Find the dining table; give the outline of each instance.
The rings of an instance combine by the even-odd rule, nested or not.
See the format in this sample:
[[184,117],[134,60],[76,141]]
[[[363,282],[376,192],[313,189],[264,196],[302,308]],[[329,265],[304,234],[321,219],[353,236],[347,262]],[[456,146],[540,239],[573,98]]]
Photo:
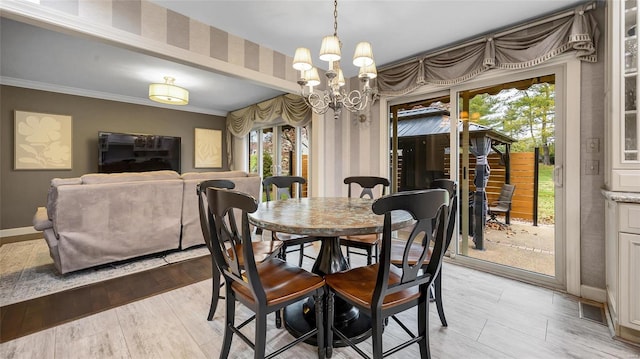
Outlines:
[[[384,216],[373,214],[372,207],[374,200],[365,198],[335,197],[310,197],[262,202],[254,213],[248,214],[249,222],[257,227],[271,231],[317,237],[321,244],[320,249],[312,268],[312,272],[322,276],[346,270],[349,266],[340,247],[340,236],[381,233],[384,226]],[[369,317],[341,299],[335,297],[334,325],[352,341],[356,343],[363,341],[370,335],[371,326]],[[283,315],[285,327],[292,335],[298,337],[316,326],[313,301],[306,300],[291,305],[284,309]],[[395,210],[392,214],[392,229],[405,227],[413,223],[414,219],[409,213]],[[347,344],[337,335],[334,339],[334,346],[344,346]],[[316,345],[315,336],[305,342]]]

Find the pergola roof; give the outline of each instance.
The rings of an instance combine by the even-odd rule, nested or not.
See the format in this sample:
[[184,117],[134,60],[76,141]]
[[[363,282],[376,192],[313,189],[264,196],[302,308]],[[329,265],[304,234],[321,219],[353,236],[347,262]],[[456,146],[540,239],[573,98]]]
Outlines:
[[[449,112],[444,109],[431,107],[399,112],[398,117],[399,117],[398,126],[398,137],[415,137],[437,135],[445,135],[449,134],[450,128],[450,119]],[[475,123],[469,121],[469,131],[471,137],[486,136],[490,138],[498,144],[509,144],[518,141],[510,137],[489,127]],[[462,133],[463,125],[462,120],[458,122],[458,131]]]

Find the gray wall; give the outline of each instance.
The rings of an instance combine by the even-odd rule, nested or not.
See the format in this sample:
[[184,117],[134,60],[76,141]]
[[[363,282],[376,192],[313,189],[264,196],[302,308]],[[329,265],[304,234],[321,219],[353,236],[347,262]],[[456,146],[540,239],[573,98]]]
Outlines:
[[[81,176],[86,173],[97,172],[98,150],[97,143],[98,131],[145,133],[181,137],[181,162],[182,172],[194,171],[194,128],[223,129],[223,142],[225,138],[225,118],[217,116],[124,103],[0,85],[1,120],[0,127],[0,229],[5,229],[31,226],[36,207],[45,205],[50,179],[57,177],[64,178]],[[40,170],[18,171],[14,170],[14,110],[18,110],[67,115],[72,116],[72,158],[73,162],[72,170]],[[226,159],[226,145],[223,143],[223,159]],[[222,171],[229,169],[224,162]]]
[[[600,7],[593,12],[601,31],[601,36],[599,40],[598,63],[582,63],[581,82],[581,123],[580,134],[581,148],[580,152],[581,158],[581,205],[579,209],[574,204],[568,203],[569,210],[580,210],[581,226],[580,230],[581,240],[581,284],[598,288],[606,288],[605,251],[605,223],[604,208],[605,202],[600,190],[604,186],[605,136],[605,40],[605,7]],[[585,164],[586,160],[597,160],[599,164],[599,173],[595,175],[585,175]],[[599,152],[587,152],[586,141],[591,138],[598,139],[600,144]]]

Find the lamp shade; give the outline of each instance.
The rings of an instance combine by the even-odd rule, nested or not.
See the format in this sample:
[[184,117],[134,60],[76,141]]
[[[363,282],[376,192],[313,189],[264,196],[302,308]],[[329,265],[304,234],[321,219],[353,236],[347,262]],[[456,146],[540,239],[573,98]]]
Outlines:
[[309,70],[305,71],[305,80],[308,81],[306,85],[312,87],[320,85],[320,80],[317,68],[313,67]]
[[340,46],[340,42],[337,36],[325,36],[322,41],[321,47],[320,54],[319,58],[324,61],[330,62],[331,61],[336,61],[340,60],[341,56]]
[[302,48],[297,48],[294,57],[293,68],[300,71],[305,71],[309,70],[313,67],[312,62],[310,51],[308,48],[304,48],[300,47]]
[[189,101],[189,92],[184,88],[174,85],[174,78],[167,76],[165,79],[165,83],[154,83],[149,85],[149,98],[154,101],[161,103],[177,105],[186,105]]
[[377,70],[374,61],[371,65],[367,66],[360,67],[358,78],[362,78],[366,77],[370,79],[375,79],[377,76]]
[[373,58],[373,54],[371,44],[368,42],[361,42],[357,44],[355,52],[353,58],[353,64],[358,67],[369,66],[374,62]]

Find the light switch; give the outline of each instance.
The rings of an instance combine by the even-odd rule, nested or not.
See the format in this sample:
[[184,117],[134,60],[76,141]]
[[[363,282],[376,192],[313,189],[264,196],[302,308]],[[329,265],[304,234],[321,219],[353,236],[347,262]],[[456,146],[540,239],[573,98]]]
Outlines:
[[585,175],[597,175],[599,172],[599,161],[597,160],[587,160],[585,163],[585,170],[584,168]]
[[599,146],[599,138],[588,138],[586,144],[586,152],[589,153],[597,153],[600,151]]

